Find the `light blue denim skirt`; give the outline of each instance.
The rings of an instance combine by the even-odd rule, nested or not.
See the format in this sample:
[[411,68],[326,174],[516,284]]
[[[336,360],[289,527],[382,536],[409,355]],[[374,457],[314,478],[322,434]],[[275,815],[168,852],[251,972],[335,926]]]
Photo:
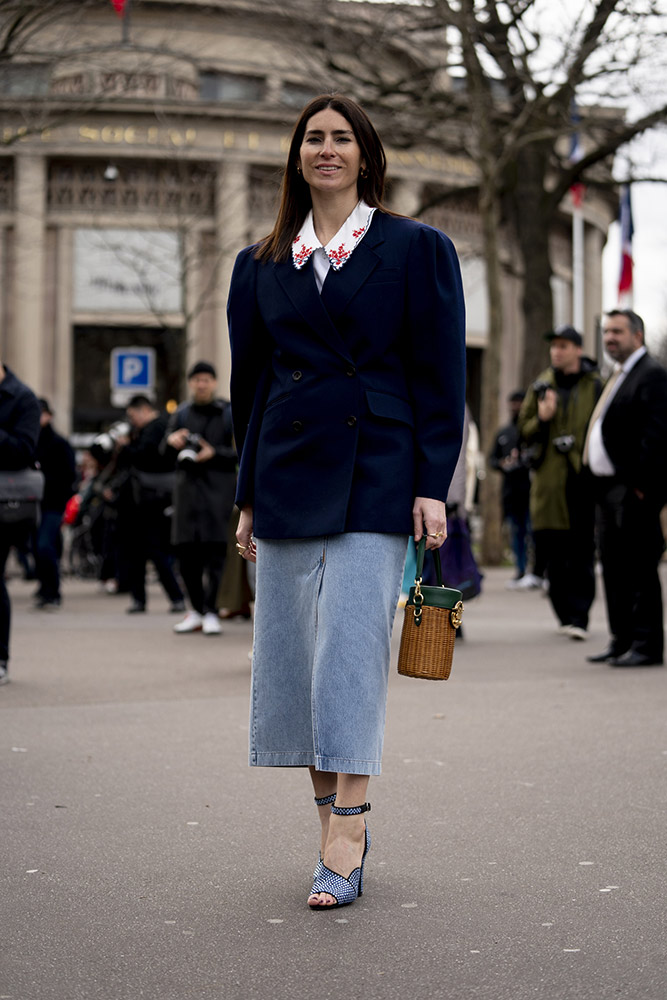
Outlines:
[[385,719],[391,633],[400,590],[408,536],[363,532],[293,540],[256,539],[257,565],[250,726],[250,764],[254,766],[315,766],[318,770],[371,775],[380,773]]

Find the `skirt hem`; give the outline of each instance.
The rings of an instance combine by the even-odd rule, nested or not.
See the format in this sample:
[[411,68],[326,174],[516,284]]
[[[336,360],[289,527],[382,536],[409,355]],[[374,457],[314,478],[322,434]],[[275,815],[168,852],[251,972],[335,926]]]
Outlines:
[[354,774],[371,775],[375,776],[381,774],[381,761],[375,761],[325,757],[308,752],[251,752],[249,759],[249,767],[304,767],[313,766],[318,771]]

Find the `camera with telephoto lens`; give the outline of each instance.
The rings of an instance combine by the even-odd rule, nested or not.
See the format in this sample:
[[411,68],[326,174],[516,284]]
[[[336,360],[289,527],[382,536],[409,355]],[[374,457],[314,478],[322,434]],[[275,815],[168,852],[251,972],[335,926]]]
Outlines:
[[543,380],[538,380],[533,383],[532,388],[538,400],[543,400],[548,390],[554,388],[551,384]]
[[185,445],[179,452],[177,458],[177,462],[187,464],[196,461],[198,455],[201,450],[201,439],[200,435],[193,433],[189,433],[186,439]]
[[566,454],[570,452],[575,442],[575,436],[571,434],[565,434],[567,435],[562,435],[553,439],[553,445],[560,454]]

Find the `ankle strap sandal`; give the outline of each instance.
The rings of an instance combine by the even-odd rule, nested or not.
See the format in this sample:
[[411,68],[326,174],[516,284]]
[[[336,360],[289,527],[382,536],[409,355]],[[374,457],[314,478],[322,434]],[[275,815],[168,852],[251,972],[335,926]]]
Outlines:
[[336,793],[323,797],[315,797],[314,801],[317,806],[322,806],[331,804],[335,802],[336,798]]
[[332,805],[331,810],[332,814],[342,816],[353,816],[362,814],[371,810],[371,803],[366,803],[362,805],[353,807],[339,807]]

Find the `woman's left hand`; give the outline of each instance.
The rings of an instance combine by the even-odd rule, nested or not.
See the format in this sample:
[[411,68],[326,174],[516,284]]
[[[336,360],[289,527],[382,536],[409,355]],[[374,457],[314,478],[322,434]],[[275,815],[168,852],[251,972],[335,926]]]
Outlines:
[[426,531],[426,549],[440,548],[447,537],[446,507],[444,502],[430,498],[416,497],[413,506],[414,534],[415,542],[419,542]]

